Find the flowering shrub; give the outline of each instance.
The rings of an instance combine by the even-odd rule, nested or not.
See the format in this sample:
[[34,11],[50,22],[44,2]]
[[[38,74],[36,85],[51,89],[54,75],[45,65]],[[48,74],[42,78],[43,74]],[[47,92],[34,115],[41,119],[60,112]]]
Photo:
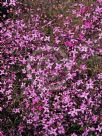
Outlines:
[[42,5],[39,5],[35,10],[30,2],[26,3],[27,1],[10,1],[9,5],[13,5],[14,9],[13,16],[5,21],[5,26],[1,26],[0,33],[1,37],[0,44],[0,105],[0,136],[101,136],[102,130],[102,81],[102,17],[102,0],[93,1],[91,0],[88,2],[72,2],[64,1],[64,3],[52,6],[53,10],[42,9]]

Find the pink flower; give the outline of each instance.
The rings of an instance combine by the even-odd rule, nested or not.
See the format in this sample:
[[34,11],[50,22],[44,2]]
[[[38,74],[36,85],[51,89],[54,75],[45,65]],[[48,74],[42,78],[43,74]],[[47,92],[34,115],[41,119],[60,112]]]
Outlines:
[[79,36],[79,39],[83,41],[85,39],[84,34],[81,33]]
[[50,36],[45,36],[44,41],[49,41],[50,43]]
[[39,106],[38,109],[40,111],[42,111],[43,107],[41,106]]
[[97,8],[95,11],[98,13],[101,13],[102,12],[102,8],[98,7]]
[[90,93],[83,92],[81,96],[79,97],[87,99],[89,94]]
[[102,33],[99,34],[99,39],[102,39]]
[[86,83],[86,89],[88,90],[89,89],[93,89],[93,87],[94,85],[92,80],[90,78],[89,82]]
[[88,21],[85,21],[84,27],[87,29],[87,28],[91,28],[92,26],[92,22]]
[[101,73],[97,75],[98,79],[102,79],[102,73]]
[[18,129],[21,135],[21,133],[22,133],[24,128],[23,125],[20,125],[18,128]]
[[6,136],[1,132],[0,132],[0,136]]
[[14,108],[13,111],[15,113],[20,113],[20,109],[18,108]]
[[74,133],[72,134],[70,135],[72,136],[78,136]]
[[93,115],[95,116],[92,116],[93,121],[96,123],[97,121],[97,116]]
[[64,134],[65,132],[64,128],[65,127],[61,126],[57,129],[60,129],[57,131],[61,134]]
[[27,122],[28,124],[32,124],[33,121],[30,119],[28,119]]
[[81,7],[79,12],[80,14],[84,14],[87,10],[87,8],[85,7]]
[[52,135],[57,136],[57,134],[56,129],[57,131],[56,127],[54,130],[52,127],[50,131],[49,129],[49,133]]
[[101,133],[102,131],[102,126],[97,125],[99,126],[97,127],[99,128],[95,129]]
[[0,107],[0,111],[2,111],[2,107]]
[[65,45],[69,47],[73,47],[74,45],[72,42],[68,41],[67,41],[66,40]]
[[81,110],[77,109],[74,108],[73,110],[68,113],[69,114],[73,117],[77,115],[78,115],[78,111],[79,111]]
[[31,74],[27,74],[28,79],[32,79],[32,75]]
[[80,107],[81,112],[84,113],[87,107],[83,102]]
[[102,0],[97,0],[97,2],[102,3]]

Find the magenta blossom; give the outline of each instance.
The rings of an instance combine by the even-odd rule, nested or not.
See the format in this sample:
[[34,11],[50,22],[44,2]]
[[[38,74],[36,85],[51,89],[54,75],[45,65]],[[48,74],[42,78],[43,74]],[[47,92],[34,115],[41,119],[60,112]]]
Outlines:
[[73,42],[67,41],[66,40],[65,45],[69,47],[74,47],[75,45]]
[[100,3],[102,3],[102,0],[96,0]]
[[1,132],[0,132],[0,136],[6,136]]
[[85,29],[88,29],[92,27],[92,22],[90,21],[85,21],[84,25]]
[[80,33],[79,38],[82,42],[83,41],[85,40],[84,34]]

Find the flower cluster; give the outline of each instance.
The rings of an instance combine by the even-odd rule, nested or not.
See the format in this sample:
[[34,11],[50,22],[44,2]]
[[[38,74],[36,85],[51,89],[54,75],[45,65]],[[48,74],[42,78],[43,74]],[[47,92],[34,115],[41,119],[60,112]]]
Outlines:
[[[65,13],[56,13],[56,9],[54,14],[43,12],[39,6],[35,11],[29,5],[22,7],[22,1],[20,2],[11,1],[15,7],[15,18],[11,18],[5,21],[5,24],[0,31],[1,38],[0,43],[0,129],[0,136],[101,136],[102,132],[102,62],[102,0],[98,0],[87,3],[81,2],[66,3]],[[61,9],[64,8],[60,5]]]

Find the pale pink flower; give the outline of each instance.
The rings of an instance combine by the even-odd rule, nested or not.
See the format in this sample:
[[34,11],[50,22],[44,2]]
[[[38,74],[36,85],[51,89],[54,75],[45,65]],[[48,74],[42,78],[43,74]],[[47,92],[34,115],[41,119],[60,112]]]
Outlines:
[[70,135],[72,136],[78,136],[74,133],[72,134]]
[[77,115],[79,114],[77,113],[81,110],[77,109],[75,109],[75,108],[71,111],[67,113],[69,114],[73,117]]
[[87,99],[89,94],[90,93],[83,92],[81,96],[79,97]]
[[98,7],[97,8],[95,11],[98,13],[102,13],[102,8]]
[[27,121],[28,124],[32,124],[33,120],[29,119]]
[[86,89],[88,90],[89,89],[93,89],[93,87],[94,85],[92,80],[90,79],[88,83],[86,83]]
[[0,132],[0,136],[6,136],[1,132]]
[[32,79],[32,75],[31,74],[27,74],[28,79]]
[[84,113],[87,107],[85,104],[81,104],[80,109],[82,113]]
[[50,36],[45,36],[44,41],[49,41],[50,43]]
[[102,39],[102,33],[99,33],[99,39]]
[[102,130],[102,126],[97,125],[99,126],[98,127],[96,130],[98,130],[101,134]]
[[96,123],[98,118],[96,117],[98,116],[93,115],[95,116],[92,116],[93,121]]
[[2,111],[2,107],[0,107],[0,111]]
[[59,134],[64,134],[65,132],[64,128],[65,127],[62,126],[58,127],[59,131],[58,129]]
[[101,73],[97,75],[98,79],[102,79],[102,73]]
[[15,113],[20,113],[20,109],[18,108],[14,108],[13,111]]

